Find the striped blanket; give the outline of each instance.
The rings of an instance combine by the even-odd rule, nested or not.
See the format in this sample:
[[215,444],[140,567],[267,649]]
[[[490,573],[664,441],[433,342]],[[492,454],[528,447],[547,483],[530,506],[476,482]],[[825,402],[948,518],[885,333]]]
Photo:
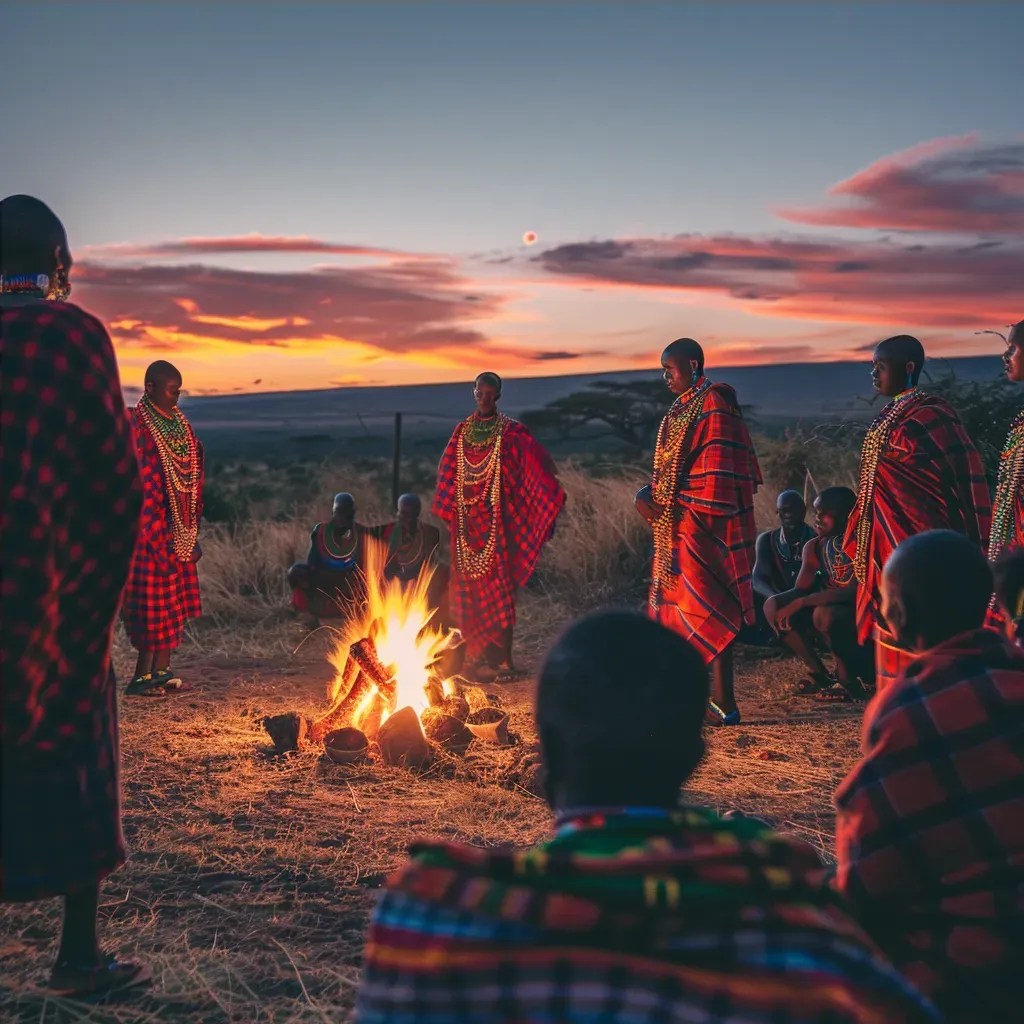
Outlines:
[[356,1015],[360,1024],[468,1022],[625,1022],[686,1021],[695,1024],[795,1024],[829,1020],[833,1024],[889,1024],[936,1019],[928,1003],[883,962],[830,888],[812,847],[777,835],[752,820],[724,821],[709,812],[685,808],[677,812],[623,811],[579,817],[565,823],[552,842],[527,851],[500,851],[441,844],[421,844],[412,849],[410,863],[391,878],[372,921]]

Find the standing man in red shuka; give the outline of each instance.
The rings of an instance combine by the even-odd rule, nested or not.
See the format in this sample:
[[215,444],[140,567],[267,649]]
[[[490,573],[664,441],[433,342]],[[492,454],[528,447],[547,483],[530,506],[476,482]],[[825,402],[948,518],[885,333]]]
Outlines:
[[881,582],[883,568],[897,546],[910,536],[932,530],[952,530],[964,535],[984,550],[990,537],[991,503],[982,460],[953,408],[946,401],[921,389],[918,383],[926,355],[918,339],[903,334],[880,342],[873,353],[872,381],[878,393],[890,399],[869,428],[862,447],[857,503],[848,523],[844,547],[853,564],[858,586],[856,608],[859,643],[875,638],[876,686],[881,693],[913,659],[913,654],[894,637],[881,612]]
[[450,613],[467,643],[467,670],[480,681],[513,677],[512,646],[517,588],[525,586],[534,571],[543,548],[551,536],[566,499],[549,455],[522,424],[497,411],[502,386],[500,376],[483,372],[475,381],[476,412],[457,426],[442,456],[432,511],[450,527],[452,548],[452,569],[450,589]]
[[202,554],[198,539],[204,476],[204,452],[192,429],[177,405],[183,384],[180,372],[167,361],[152,363],[145,373],[145,392],[132,412],[131,419],[144,490],[141,528],[124,601],[123,617],[129,639],[138,652],[135,674],[126,691],[133,696],[160,696],[192,689],[169,668],[172,654],[180,645],[186,621],[201,614],[197,563]]
[[50,987],[65,996],[95,995],[144,983],[150,975],[142,966],[102,954],[98,944],[97,917],[101,881],[127,859],[121,824],[116,686],[110,659],[111,637],[137,534],[141,501],[139,475],[112,342],[101,323],[67,300],[71,259],[64,227],[51,210],[37,199],[19,194],[0,201],[0,462],[2,561],[2,639],[0,657],[2,680],[2,827],[0,831],[0,900],[18,902],[64,897],[64,923]]
[[652,485],[642,488],[636,498],[637,511],[653,526],[655,551],[649,598],[649,615],[692,642],[712,668],[713,698],[708,702],[707,723],[718,726],[739,725],[740,713],[735,701],[732,645],[742,626],[755,624],[752,578],[757,533],[753,503],[755,491],[762,481],[761,472],[734,390],[726,384],[713,384],[704,374],[704,351],[696,341],[686,338],[672,342],[663,353],[662,364],[668,389],[677,396],[658,432]]

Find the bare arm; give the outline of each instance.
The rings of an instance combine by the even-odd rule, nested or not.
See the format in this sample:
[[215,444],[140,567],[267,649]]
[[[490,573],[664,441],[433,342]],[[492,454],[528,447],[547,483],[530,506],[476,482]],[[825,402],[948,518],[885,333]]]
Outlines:
[[757,537],[755,549],[755,563],[752,575],[753,588],[756,594],[766,600],[775,595],[777,591],[771,580],[772,559],[771,540],[771,531],[765,531]]

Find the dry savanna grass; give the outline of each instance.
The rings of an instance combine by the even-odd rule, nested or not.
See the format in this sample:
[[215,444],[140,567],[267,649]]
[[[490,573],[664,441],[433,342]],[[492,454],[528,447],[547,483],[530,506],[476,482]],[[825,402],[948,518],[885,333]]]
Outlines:
[[[114,1004],[92,1006],[47,998],[41,989],[54,954],[61,919],[58,901],[2,908],[0,1010],[5,1020],[49,1022],[342,1022],[350,1019],[368,918],[383,877],[402,860],[408,842],[425,837],[484,845],[529,844],[547,835],[550,819],[542,801],[509,783],[511,765],[534,742],[529,683],[491,688],[508,709],[521,746],[505,750],[471,747],[464,758],[446,758],[422,775],[374,764],[346,769],[309,752],[276,758],[260,725],[264,715],[293,710],[312,714],[326,705],[330,630],[308,636],[287,609],[284,569],[305,553],[310,525],[326,515],[331,492],[352,489],[367,521],[383,518],[388,505],[374,476],[328,468],[316,485],[325,497],[314,506],[266,508],[259,519],[205,528],[201,569],[206,617],[190,629],[175,664],[196,690],[171,700],[123,700],[121,714],[124,827],[133,858],[103,886],[102,935],[107,946],[152,964],[157,981],[149,993]],[[859,709],[816,705],[787,691],[797,672],[793,660],[744,650],[738,662],[738,688],[745,724],[710,736],[708,757],[685,794],[692,802],[758,814],[830,854],[833,828],[830,795],[857,755]],[[572,617],[594,606],[642,602],[650,536],[631,508],[642,474],[619,470],[599,477],[570,465],[562,468],[570,501],[538,575],[522,598],[517,657],[531,670],[558,629]],[[133,668],[133,653],[119,631],[114,656],[121,679]],[[762,527],[772,519],[774,489],[766,486],[757,508]]]

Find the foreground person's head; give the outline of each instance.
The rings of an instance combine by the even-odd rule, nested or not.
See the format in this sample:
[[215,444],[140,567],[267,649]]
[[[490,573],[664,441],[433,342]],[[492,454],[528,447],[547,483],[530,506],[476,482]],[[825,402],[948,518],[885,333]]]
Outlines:
[[1024,382],[1024,321],[1020,321],[1012,327],[1007,340],[1007,347],[1003,357],[1004,366],[1008,379],[1015,382]]
[[545,767],[548,803],[556,810],[600,806],[676,807],[681,786],[699,764],[704,752],[702,733],[708,690],[707,670],[700,655],[685,639],[638,613],[608,611],[589,616],[568,627],[550,651],[539,675],[535,713]]
[[155,407],[166,414],[170,414],[178,405],[183,384],[181,373],[173,364],[164,360],[157,360],[146,369],[144,380],[146,396]]
[[815,499],[813,505],[815,516],[815,527],[820,536],[827,537],[840,534],[845,530],[849,517],[853,510],[857,500],[856,495],[850,488],[839,486],[825,488]]
[[704,351],[697,341],[689,338],[682,338],[674,341],[665,348],[661,360],[665,382],[671,392],[677,395],[683,394],[692,387],[704,372]]
[[940,530],[926,532],[910,537],[899,545],[885,565],[882,582],[882,616],[899,642],[913,650],[928,650],[959,635],[978,629],[984,624],[993,589],[993,578],[989,564],[978,545],[955,531]]
[[909,335],[900,335],[883,340],[875,347],[872,362],[872,381],[875,388],[883,397],[894,397],[917,385],[925,362],[924,348],[919,340]]
[[497,405],[502,393],[502,381],[498,374],[491,372],[482,372],[476,379],[474,385],[474,397],[478,415],[485,418],[489,418],[495,415],[497,411]]
[[1005,549],[997,558],[993,567],[995,596],[1006,623],[1006,629],[1009,640],[1024,647],[1024,548]]
[[49,298],[66,299],[72,290],[68,278],[72,264],[67,237],[63,224],[48,206],[36,198],[26,195],[11,195],[0,201],[0,276],[9,279],[46,277],[46,284],[40,288]]
[[784,530],[791,531],[802,525],[805,521],[806,513],[806,506],[803,496],[796,490],[787,490],[780,493],[777,498],[777,514],[781,525]]
[[356,509],[355,498],[350,494],[346,492],[334,495],[332,514],[332,522],[335,527],[344,531],[349,530],[354,524]]

